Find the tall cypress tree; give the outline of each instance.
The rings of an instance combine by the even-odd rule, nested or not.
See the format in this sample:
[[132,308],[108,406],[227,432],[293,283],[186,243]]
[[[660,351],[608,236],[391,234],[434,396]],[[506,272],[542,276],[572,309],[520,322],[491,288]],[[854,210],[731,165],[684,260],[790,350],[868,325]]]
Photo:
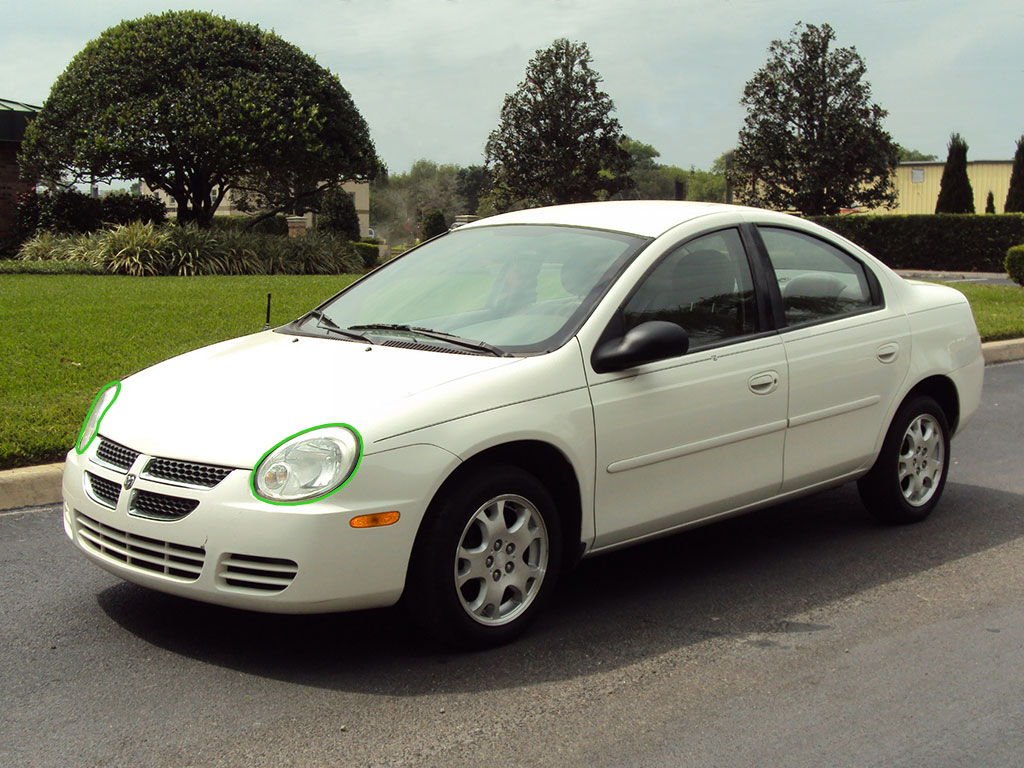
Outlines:
[[958,133],[952,133],[948,147],[948,154],[940,183],[940,189],[934,213],[975,213],[973,190],[967,175],[967,157],[968,145]]
[[1017,142],[1010,180],[1009,189],[1004,207],[1004,212],[1024,212],[1024,135]]

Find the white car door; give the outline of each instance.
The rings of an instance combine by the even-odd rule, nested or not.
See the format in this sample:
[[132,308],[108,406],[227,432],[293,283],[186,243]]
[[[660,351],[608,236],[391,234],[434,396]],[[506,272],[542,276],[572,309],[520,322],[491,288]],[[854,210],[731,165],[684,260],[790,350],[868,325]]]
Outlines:
[[587,367],[596,430],[595,549],[620,544],[773,496],[781,486],[787,409],[788,382],[784,348],[777,334],[762,329],[748,259],[738,230],[730,228],[700,236],[667,253],[645,276],[617,316],[618,334],[649,320],[676,322],[690,334],[690,351],[682,356],[604,374]]
[[903,312],[886,304],[879,284],[864,264],[838,246],[803,232],[781,227],[759,226],[759,232],[780,289],[782,314],[779,324],[789,366],[789,427],[786,437],[783,493],[841,477],[869,465],[887,424],[893,401],[908,371],[910,359],[909,321]]

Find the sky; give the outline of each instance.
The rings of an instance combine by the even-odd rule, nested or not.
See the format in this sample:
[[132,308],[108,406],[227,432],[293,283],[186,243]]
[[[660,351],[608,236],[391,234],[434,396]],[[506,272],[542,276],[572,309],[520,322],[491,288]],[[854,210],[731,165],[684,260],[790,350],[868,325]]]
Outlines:
[[528,60],[558,37],[587,43],[625,134],[657,148],[661,163],[706,169],[735,143],[746,112],[740,103],[744,85],[765,62],[771,40],[788,38],[796,22],[832,25],[839,46],[854,46],[865,61],[873,100],[889,112],[884,124],[897,143],[945,159],[950,134],[957,131],[969,142],[969,159],[1010,159],[1024,128],[1024,4],[1019,0],[307,0],[207,0],[199,3],[114,0],[0,0],[0,98],[40,105],[47,97],[52,83],[87,42],[120,21],[173,9],[203,10],[275,31],[339,76],[369,126],[379,155],[393,173],[406,171],[418,158],[461,165],[483,164],[487,135],[497,127],[502,100],[521,83]]

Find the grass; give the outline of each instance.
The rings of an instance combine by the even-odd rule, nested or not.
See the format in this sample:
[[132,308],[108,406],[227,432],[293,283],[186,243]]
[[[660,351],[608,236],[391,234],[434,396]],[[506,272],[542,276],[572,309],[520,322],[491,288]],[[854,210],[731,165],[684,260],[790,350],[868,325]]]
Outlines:
[[265,321],[266,293],[272,293],[272,323],[280,324],[297,317],[354,280],[356,276],[278,276],[141,278],[75,275],[0,275],[0,448],[0,469],[61,460],[75,439],[89,405],[100,387],[169,357],[225,339],[261,330]]
[[[354,280],[354,276],[285,276],[132,278],[112,276],[0,274],[0,463],[0,469],[61,460],[74,441],[90,403],[103,385],[182,352],[263,329],[267,292],[273,293],[272,323],[281,324],[307,311]],[[1024,287],[955,283],[969,297],[983,340],[1024,337]]]
[[1013,285],[988,285],[966,282],[946,283],[959,290],[966,295],[971,305],[982,340],[987,341],[1024,337],[1024,287]]

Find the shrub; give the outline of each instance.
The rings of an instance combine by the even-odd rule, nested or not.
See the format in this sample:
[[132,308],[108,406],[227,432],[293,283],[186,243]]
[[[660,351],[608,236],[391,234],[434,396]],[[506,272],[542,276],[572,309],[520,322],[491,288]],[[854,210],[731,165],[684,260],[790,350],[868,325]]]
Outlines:
[[139,196],[120,191],[101,198],[101,207],[102,221],[108,225],[119,225],[137,221],[161,224],[166,222],[166,207],[160,199],[151,195]]
[[227,232],[223,233],[222,252],[227,274],[236,275],[253,275],[266,273],[264,263],[260,256],[261,252],[275,247],[287,238],[245,231]]
[[354,249],[355,253],[360,260],[364,269],[371,269],[377,265],[379,254],[379,245],[367,242],[355,242],[350,244]]
[[360,237],[360,228],[358,216],[352,195],[340,188],[333,188],[324,193],[320,202],[320,210],[317,219],[317,228],[340,236],[349,241],[358,241]]
[[39,229],[69,234],[89,232],[99,228],[102,224],[103,209],[101,200],[72,189],[62,189],[54,191],[46,191],[41,197],[38,223]]
[[[135,222],[88,234],[66,236],[43,232],[23,244],[19,254],[19,261],[35,264],[43,261],[83,265],[79,267],[53,267],[55,273],[92,272],[98,269],[108,273],[139,276],[163,275],[322,274],[350,274],[364,271],[364,254],[355,252],[359,244],[348,243],[332,234],[314,232],[299,238],[280,237],[249,232],[198,228],[194,225],[157,227],[150,223]],[[365,246],[376,256],[376,246]]]
[[870,252],[892,268],[1001,272],[1007,248],[1024,241],[1024,215],[923,215],[872,215],[809,217],[815,221],[846,237]]
[[222,241],[217,232],[207,228],[201,228],[193,223],[169,228],[169,237],[166,250],[166,274],[181,276],[208,275],[226,274],[228,270],[222,247]]
[[288,224],[287,217],[283,214],[277,214],[266,218],[261,218],[250,215],[236,215],[214,216],[211,222],[211,229],[222,232],[233,232],[254,233],[283,236],[288,236]]
[[1007,275],[1015,282],[1019,285],[1024,286],[1024,244],[1009,248],[1005,258],[1004,264]]
[[427,212],[423,218],[421,230],[421,240],[425,241],[448,231],[448,227],[443,212],[435,209]]
[[67,251],[70,238],[50,232],[44,231],[24,242],[18,250],[18,259],[29,261],[54,260],[58,261],[67,259]]
[[167,274],[169,263],[168,255],[170,236],[169,228],[156,227],[151,223],[134,222],[102,232],[99,239],[102,248],[100,263],[108,273],[136,276],[151,276]]

